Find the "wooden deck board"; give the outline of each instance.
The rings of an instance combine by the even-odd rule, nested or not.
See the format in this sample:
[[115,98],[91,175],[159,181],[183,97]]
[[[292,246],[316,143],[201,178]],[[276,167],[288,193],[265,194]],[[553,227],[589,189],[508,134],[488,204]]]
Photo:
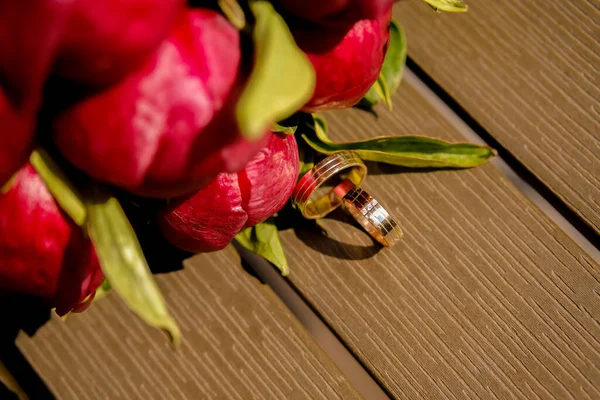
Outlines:
[[[290,281],[391,394],[398,398],[481,398],[536,397],[600,397],[600,297],[599,266],[576,245],[490,163],[475,170],[392,173],[394,168],[372,168],[364,187],[396,216],[405,233],[403,241],[394,248],[380,250],[363,231],[344,222],[350,220],[341,212],[323,221],[330,237],[317,236],[307,231],[284,231],[282,237],[291,267]],[[346,110],[328,115],[331,137],[346,140],[393,134],[424,134],[452,140],[464,140],[406,81],[394,98],[394,112],[379,111],[380,121],[359,110]]]
[[423,1],[413,0],[397,4],[395,15],[405,29],[408,37],[409,57],[452,97],[487,131],[596,232],[600,233],[600,3],[596,0],[561,2],[538,0],[518,2],[507,0],[490,1],[468,0],[469,12],[465,14],[435,14]]
[[237,254],[231,247],[221,252],[197,256],[187,261],[185,270],[161,276],[158,280],[173,313],[182,328],[183,346],[177,351],[173,350],[163,334],[146,326],[130,313],[115,295],[111,294],[84,313],[70,317],[66,323],[55,319],[46,325],[32,338],[21,336],[16,343],[55,395],[62,399],[106,398],[115,399],[184,399],[218,398],[235,399],[254,399],[360,398],[342,374],[270,289],[242,270]]

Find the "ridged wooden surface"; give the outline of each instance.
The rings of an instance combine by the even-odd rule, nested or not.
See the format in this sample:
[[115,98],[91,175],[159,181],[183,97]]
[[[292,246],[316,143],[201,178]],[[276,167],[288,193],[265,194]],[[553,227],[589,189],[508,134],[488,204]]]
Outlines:
[[145,326],[129,312],[118,298],[111,294],[84,313],[70,317],[66,322],[54,320],[47,324],[32,339],[22,335],[16,343],[55,395],[61,399],[305,399],[352,399],[360,397],[320,348],[270,289],[242,270],[237,254],[231,247],[218,253],[199,255],[187,261],[185,270],[158,277],[159,284],[183,333],[183,346],[177,351],[173,350],[163,334]]
[[[372,166],[364,188],[377,199],[395,216],[405,233],[403,241],[392,249],[381,249],[342,212],[324,220],[328,237],[301,230],[286,230],[282,235],[291,270],[289,279],[393,397],[402,399],[441,398],[600,398],[600,267],[526,198],[491,163],[475,169],[458,171],[414,172]],[[327,116],[332,137],[339,140],[353,140],[392,134],[420,134],[453,140],[463,140],[409,85],[404,82],[394,100],[394,112],[379,109],[379,122],[360,110],[346,110]]]
[[422,0],[407,0],[396,5],[395,16],[406,30],[410,57],[463,107],[473,118],[554,192],[596,232],[600,234],[600,0],[563,1],[530,0],[526,1],[497,0],[493,1],[468,0],[469,10],[466,14],[435,14]]

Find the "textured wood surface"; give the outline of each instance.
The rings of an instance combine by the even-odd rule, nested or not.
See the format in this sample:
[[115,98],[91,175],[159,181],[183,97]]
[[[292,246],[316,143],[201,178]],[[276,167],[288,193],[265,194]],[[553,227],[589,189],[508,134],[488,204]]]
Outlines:
[[[384,205],[397,219],[405,233],[403,241],[392,249],[381,249],[341,211],[323,221],[329,237],[302,230],[288,230],[281,233],[291,268],[290,281],[390,393],[395,398],[537,398],[600,398],[600,294],[599,266],[513,186],[493,165],[487,164],[479,168],[459,171],[415,172],[372,166],[364,188]],[[394,100],[394,113],[380,109],[378,123],[367,113],[357,110],[346,110],[328,115],[331,137],[347,140],[394,134],[421,134],[454,140],[463,140],[409,85],[404,82]]]
[[65,323],[55,319],[42,328],[32,339],[21,335],[18,346],[59,399],[197,399],[213,398],[228,399],[308,399],[360,398],[346,379],[270,289],[242,270],[237,254],[231,247],[221,252],[197,256],[187,261],[185,270],[159,277],[159,283],[182,330],[184,343],[178,351],[174,351],[163,334],[145,326],[129,312],[118,298],[111,294],[84,313],[70,317]]
[[491,1],[468,0],[469,12],[465,14],[436,14],[420,0],[399,2],[394,14],[406,30],[410,57],[447,92],[484,128],[591,227],[596,233],[600,233],[600,0],[565,1],[554,2],[543,0],[518,1],[502,0]]

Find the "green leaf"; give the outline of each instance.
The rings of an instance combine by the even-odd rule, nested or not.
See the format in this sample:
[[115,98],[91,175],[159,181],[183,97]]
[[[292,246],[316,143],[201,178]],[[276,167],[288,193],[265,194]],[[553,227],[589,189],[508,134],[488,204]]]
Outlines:
[[402,27],[396,20],[392,19],[389,27],[390,37],[390,42],[388,46],[388,51],[382,67],[382,72],[388,87],[391,94],[395,93],[401,82],[407,56],[407,41],[405,33]]
[[392,19],[389,28],[390,37],[387,51],[380,75],[377,81],[361,101],[360,106],[369,108],[377,104],[380,100],[384,100],[387,106],[391,109],[391,95],[395,93],[400,84],[406,61],[407,53],[406,37],[402,28],[396,20]]
[[11,188],[18,173],[18,172],[14,174],[1,186],[0,187],[0,194],[6,194]]
[[150,325],[165,330],[176,348],[180,342],[180,330],[173,318],[168,312],[165,301],[152,275],[134,231],[117,199],[105,193],[97,193],[89,197],[88,208],[88,233],[93,243],[101,265],[102,270],[111,287],[117,292],[127,305],[134,312]]
[[328,126],[326,120],[321,116],[316,114],[312,114],[313,122],[313,128],[315,133],[320,140],[327,142],[331,142],[328,133]]
[[228,19],[233,26],[234,26],[239,30],[243,30],[246,24],[245,15],[243,10],[239,4],[237,0],[218,0],[218,4],[221,9],[223,13]]
[[455,12],[465,12],[469,9],[463,2],[462,0],[423,0],[427,3],[436,11]]
[[74,186],[68,179],[64,173],[45,150],[40,148],[33,151],[30,156],[30,162],[38,174],[42,179],[50,192],[61,207],[71,218],[78,226],[83,226],[86,219],[86,208],[80,195]]
[[104,279],[106,280],[97,288],[93,302],[94,301],[96,301],[104,297],[110,292],[112,288],[108,280]]
[[344,150],[354,151],[363,160],[385,163],[404,167],[421,168],[433,167],[444,168],[468,168],[480,165],[496,154],[495,150],[489,147],[466,143],[452,143],[437,139],[420,136],[409,136],[379,137],[351,143],[335,143],[329,138],[325,121],[319,116],[314,115],[314,126],[303,129],[302,138],[315,150],[324,154],[331,154]]
[[372,88],[376,91],[377,95],[382,99],[390,110],[392,109],[392,104],[391,95],[388,87],[385,81],[385,78],[381,72],[375,84]]
[[256,1],[249,4],[256,18],[256,23],[253,34],[254,50],[254,66],[246,87],[239,100],[236,110],[236,117],[243,135],[250,140],[258,140],[272,125],[273,121],[280,121],[290,116],[306,103],[312,95],[315,85],[315,72],[310,62],[306,56],[297,46],[284,20],[268,1]]
[[278,234],[278,230],[273,220],[270,219],[253,227],[246,228],[236,235],[235,239],[245,248],[263,257],[279,268],[283,276],[289,275],[289,266]]
[[297,129],[297,126],[285,126],[275,123],[274,124],[271,130],[274,132],[283,133],[287,135],[294,135]]

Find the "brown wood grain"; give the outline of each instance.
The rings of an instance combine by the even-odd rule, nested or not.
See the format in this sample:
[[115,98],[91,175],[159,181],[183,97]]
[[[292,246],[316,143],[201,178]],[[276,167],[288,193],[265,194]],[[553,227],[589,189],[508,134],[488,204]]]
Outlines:
[[158,277],[159,284],[168,301],[171,310],[182,329],[183,346],[175,352],[163,334],[146,326],[135,317],[113,293],[83,313],[69,317],[65,323],[56,319],[45,325],[32,339],[22,335],[16,343],[59,399],[305,399],[360,398],[342,374],[270,289],[242,270],[237,254],[231,247],[217,253],[200,255],[186,261],[185,270]]
[[543,0],[520,1],[500,0],[494,1],[468,0],[469,12],[462,14],[436,14],[421,0],[410,0],[396,5],[395,16],[405,29],[408,39],[409,56],[472,116],[485,129],[592,228],[596,233],[600,233],[600,2],[596,0],[554,2]]
[[[381,249],[341,211],[323,221],[329,237],[302,230],[286,230],[281,235],[290,263],[290,281],[381,383],[397,398],[573,398],[600,398],[600,266],[555,225],[490,163],[479,168],[468,170],[421,172],[403,171],[396,168],[371,166],[364,188],[377,199],[395,216],[405,233],[403,241],[392,249]],[[403,83],[394,100],[394,113],[379,108],[379,120],[360,110],[345,110],[326,115],[333,140],[355,140],[382,135],[418,133],[450,140],[464,140],[411,86]]]

